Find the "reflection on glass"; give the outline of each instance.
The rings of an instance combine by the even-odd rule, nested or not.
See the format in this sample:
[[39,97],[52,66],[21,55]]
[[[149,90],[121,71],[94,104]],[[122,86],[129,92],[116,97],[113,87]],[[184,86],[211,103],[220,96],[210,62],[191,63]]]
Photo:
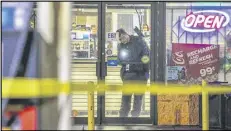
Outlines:
[[[113,5],[108,4],[106,9],[106,29],[105,27],[106,35],[106,44],[105,42],[106,52],[107,69],[106,84],[109,85],[122,85],[123,83],[120,76],[120,72],[121,66],[117,63],[118,51],[118,45],[119,43],[118,38],[118,34],[115,32],[119,29],[122,28],[130,35],[138,36],[134,29],[136,27],[141,30],[144,35],[144,40],[149,48],[150,44],[150,22],[151,18],[150,11],[150,5],[127,4]],[[106,92],[105,99],[105,117],[119,117],[120,113],[122,97],[122,93]],[[141,114],[137,117],[150,117],[150,94],[146,93],[141,101]],[[132,101],[127,105],[131,107],[127,117],[131,117],[131,113],[133,109],[134,100],[134,96],[131,98],[126,98]],[[137,109],[140,107],[136,107]],[[136,117],[138,116],[133,116]]]

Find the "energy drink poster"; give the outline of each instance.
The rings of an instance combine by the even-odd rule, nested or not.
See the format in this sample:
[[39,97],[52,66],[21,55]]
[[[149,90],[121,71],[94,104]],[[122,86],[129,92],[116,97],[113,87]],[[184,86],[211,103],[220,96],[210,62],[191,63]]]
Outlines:
[[218,73],[220,69],[219,54],[219,45],[205,44],[185,44],[173,43],[172,48],[172,57],[171,61],[172,61],[171,65],[174,66],[184,66],[186,69],[186,77],[187,83],[192,84],[201,83],[202,79],[203,79],[210,82],[215,81],[218,79]]

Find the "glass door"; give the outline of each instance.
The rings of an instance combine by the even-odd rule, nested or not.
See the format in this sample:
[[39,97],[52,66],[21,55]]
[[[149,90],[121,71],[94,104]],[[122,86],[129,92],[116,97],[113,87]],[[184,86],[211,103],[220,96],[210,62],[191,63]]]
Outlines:
[[[98,54],[98,44],[99,39],[98,28],[99,28],[98,19],[99,4],[97,3],[85,4],[81,3],[81,4],[73,2],[72,9],[72,22],[71,37],[72,59],[71,74],[71,78],[72,82],[77,83],[82,83],[86,84],[91,83],[97,84],[98,80],[97,70]],[[88,115],[88,101],[87,96],[88,98],[87,92],[74,92],[72,102],[72,115],[75,124],[86,124]],[[97,116],[97,93],[95,93],[94,97],[95,105],[94,103],[95,115],[95,119]]]
[[[103,45],[104,49],[105,65],[106,74],[105,78],[105,84],[110,86],[117,85],[121,86],[127,81],[121,79],[125,77],[121,73],[122,64],[118,62],[118,58],[120,55],[121,48],[117,48],[122,44],[117,38],[119,35],[115,32],[119,29],[123,29],[128,35],[130,40],[125,44],[130,45],[127,50],[130,50],[132,55],[138,57],[139,49],[143,50],[147,49],[148,53],[150,53],[151,35],[150,27],[151,25],[151,3],[135,4],[130,2],[124,3],[108,3],[102,3],[103,11],[103,19],[105,27],[102,30],[105,37]],[[140,96],[133,95],[129,96],[125,96],[121,93],[109,92],[105,92],[103,99],[104,108],[103,109],[103,123],[126,124],[151,124],[151,99],[150,93],[145,93],[144,95]],[[141,70],[141,74],[138,79],[143,81],[144,85],[148,85],[150,82],[148,75],[149,69],[146,72]],[[136,39],[144,42],[145,44],[137,42]],[[142,35],[138,34],[139,30]],[[136,27],[138,30],[134,31]],[[140,58],[138,61],[140,62]]]

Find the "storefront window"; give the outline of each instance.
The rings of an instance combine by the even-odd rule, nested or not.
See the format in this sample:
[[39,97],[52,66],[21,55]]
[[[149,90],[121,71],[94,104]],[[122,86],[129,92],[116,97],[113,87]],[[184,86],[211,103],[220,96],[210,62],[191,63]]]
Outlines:
[[[97,83],[96,68],[96,63],[98,56],[98,21],[99,16],[98,15],[98,5],[96,4],[74,4],[76,3],[72,4],[72,17],[71,40],[72,55],[71,76],[71,81],[75,83]],[[88,115],[87,96],[87,92],[73,92],[72,98],[72,116],[75,117],[87,117]],[[94,105],[95,117],[97,117],[97,92],[95,92],[94,95],[94,101],[95,101]]]
[[[202,79],[208,82],[220,81],[221,82],[227,82],[231,83],[231,61],[230,57],[231,53],[231,37],[226,35],[231,31],[231,22],[230,18],[231,14],[231,2],[227,3],[217,2],[194,2],[176,3],[171,2],[167,3],[166,16],[166,41],[167,63],[167,77],[168,83],[175,83],[188,85],[201,84]],[[189,125],[199,125],[199,97],[196,95],[186,95],[184,96],[175,96],[177,97],[170,96],[166,97],[174,107],[174,110],[168,112],[164,110],[163,114],[169,114],[176,115],[176,117],[171,120],[177,119],[176,112],[180,112],[181,120],[174,123],[174,124]],[[181,102],[178,104],[174,101]]]
[[[151,30],[150,32],[151,14],[151,4],[107,4],[106,7],[105,31],[106,35],[105,48],[106,56],[105,54],[105,59],[107,63],[107,75],[105,79],[105,84],[110,85],[119,85],[123,84],[120,73],[121,66],[115,61],[119,55],[117,45],[118,47],[119,42],[116,38],[116,31],[121,28],[122,28],[130,35],[138,36],[146,41],[146,43],[150,48],[150,38]],[[122,92],[114,93],[116,92],[105,92],[105,117],[122,117],[118,114],[120,114],[121,106]],[[143,117],[146,118],[150,117],[150,93],[145,93],[142,100],[142,107],[141,112],[139,117]],[[133,97],[130,99],[131,107],[139,108],[137,105],[133,104],[133,98],[134,102],[138,97]],[[128,117],[136,117],[129,112]],[[136,26],[139,31],[135,31]],[[139,35],[143,33],[143,36]],[[138,48],[140,47],[135,47]]]
[[[231,30],[231,26],[230,21],[225,27],[221,27],[221,28],[211,32],[192,32],[182,29],[181,23],[182,19],[186,17],[188,15],[193,12],[199,11],[214,10],[225,12],[228,16],[229,17],[231,12],[231,8],[227,8],[227,7],[230,3],[225,4],[227,6],[226,7],[224,7],[224,3],[218,2],[191,2],[187,3],[181,3],[183,4],[175,3],[167,3],[166,18],[166,29],[167,27],[166,34],[167,52],[168,60],[167,65],[169,66],[171,65],[172,57],[172,53],[173,45],[176,44],[200,44],[196,46],[208,44],[211,45],[218,45],[219,47],[219,54],[218,52],[219,57],[217,67],[214,68],[219,68],[218,72],[216,73],[215,71],[213,78],[208,78],[207,81],[230,81],[231,79],[228,74],[225,70],[225,66],[229,65],[226,55],[228,56],[229,54],[229,47],[227,47],[226,43],[226,37],[227,33]],[[211,12],[203,12],[201,16],[204,14],[207,15],[222,16],[222,14]],[[203,78],[199,73],[198,79],[191,84],[196,83],[200,82]],[[203,22],[202,22],[197,26],[201,28],[202,28],[203,24]],[[223,18],[225,19],[224,21],[229,19]],[[226,66],[227,70],[229,70]],[[217,77],[216,75],[218,73]]]

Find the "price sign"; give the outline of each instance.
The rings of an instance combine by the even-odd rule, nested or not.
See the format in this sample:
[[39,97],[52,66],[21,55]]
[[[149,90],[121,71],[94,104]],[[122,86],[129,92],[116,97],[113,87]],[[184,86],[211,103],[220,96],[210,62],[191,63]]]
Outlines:
[[215,70],[215,69],[214,65],[213,67],[209,67],[200,69],[200,74],[203,78],[204,77],[208,75],[212,75]]

